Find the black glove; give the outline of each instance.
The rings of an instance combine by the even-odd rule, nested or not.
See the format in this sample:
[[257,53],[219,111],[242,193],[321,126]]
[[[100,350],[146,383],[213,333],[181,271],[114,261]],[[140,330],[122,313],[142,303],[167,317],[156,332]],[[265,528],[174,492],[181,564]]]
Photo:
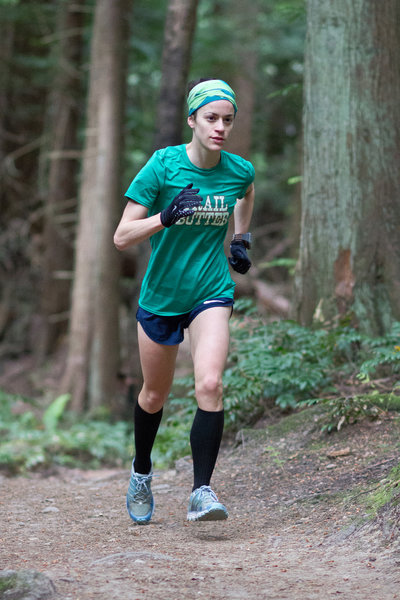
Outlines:
[[192,215],[197,207],[201,205],[202,197],[197,195],[200,189],[192,189],[193,184],[191,183],[184,188],[174,199],[169,206],[162,210],[160,216],[161,222],[164,227],[169,227],[176,223],[180,218]]
[[229,262],[233,269],[239,273],[244,274],[248,271],[251,265],[251,262],[248,257],[245,245],[242,241],[233,241],[230,245],[230,249],[232,256],[228,258]]

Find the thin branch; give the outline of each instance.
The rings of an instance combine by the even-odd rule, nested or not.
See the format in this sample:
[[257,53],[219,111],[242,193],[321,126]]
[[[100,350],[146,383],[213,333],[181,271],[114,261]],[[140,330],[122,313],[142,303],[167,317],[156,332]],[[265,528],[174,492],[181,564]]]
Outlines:
[[19,170],[15,167],[15,161],[22,156],[26,155],[35,150],[41,146],[44,140],[44,136],[42,136],[17,149],[12,152],[5,157],[4,162],[5,170],[12,176],[16,177],[20,174]]
[[44,44],[48,44],[65,39],[73,37],[80,35],[85,31],[85,27],[80,27],[76,28],[71,28],[67,30],[60,32],[53,33],[42,37],[40,41]]

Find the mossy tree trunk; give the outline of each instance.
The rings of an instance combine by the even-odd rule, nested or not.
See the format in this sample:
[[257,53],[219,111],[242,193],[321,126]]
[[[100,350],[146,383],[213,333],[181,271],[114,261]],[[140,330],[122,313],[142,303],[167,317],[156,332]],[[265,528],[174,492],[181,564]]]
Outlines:
[[315,319],[332,320],[348,317],[364,331],[379,334],[388,330],[393,320],[400,320],[400,171],[399,167],[400,149],[400,3],[395,0],[376,1],[372,0],[307,0],[307,31],[305,67],[304,146],[304,167],[300,250],[294,289],[294,317],[304,324],[309,324]]

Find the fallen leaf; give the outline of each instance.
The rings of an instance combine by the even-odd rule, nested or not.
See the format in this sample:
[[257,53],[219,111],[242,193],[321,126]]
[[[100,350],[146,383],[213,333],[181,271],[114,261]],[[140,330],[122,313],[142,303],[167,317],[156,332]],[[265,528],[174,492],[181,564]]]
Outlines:
[[334,450],[327,452],[326,456],[330,458],[334,458],[338,457],[347,456],[352,453],[349,447],[346,447],[346,448],[335,450]]

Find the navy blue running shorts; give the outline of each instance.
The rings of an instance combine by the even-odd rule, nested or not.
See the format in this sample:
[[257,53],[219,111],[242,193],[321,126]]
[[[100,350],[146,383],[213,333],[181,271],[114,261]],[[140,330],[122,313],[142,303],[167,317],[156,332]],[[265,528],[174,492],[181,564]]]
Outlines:
[[206,309],[220,306],[225,307],[233,306],[233,299],[223,297],[204,301],[189,312],[180,315],[168,316],[162,316],[147,311],[139,306],[136,315],[137,320],[141,325],[147,336],[155,342],[164,345],[175,345],[181,343],[184,338],[184,329],[188,327],[197,315]]

